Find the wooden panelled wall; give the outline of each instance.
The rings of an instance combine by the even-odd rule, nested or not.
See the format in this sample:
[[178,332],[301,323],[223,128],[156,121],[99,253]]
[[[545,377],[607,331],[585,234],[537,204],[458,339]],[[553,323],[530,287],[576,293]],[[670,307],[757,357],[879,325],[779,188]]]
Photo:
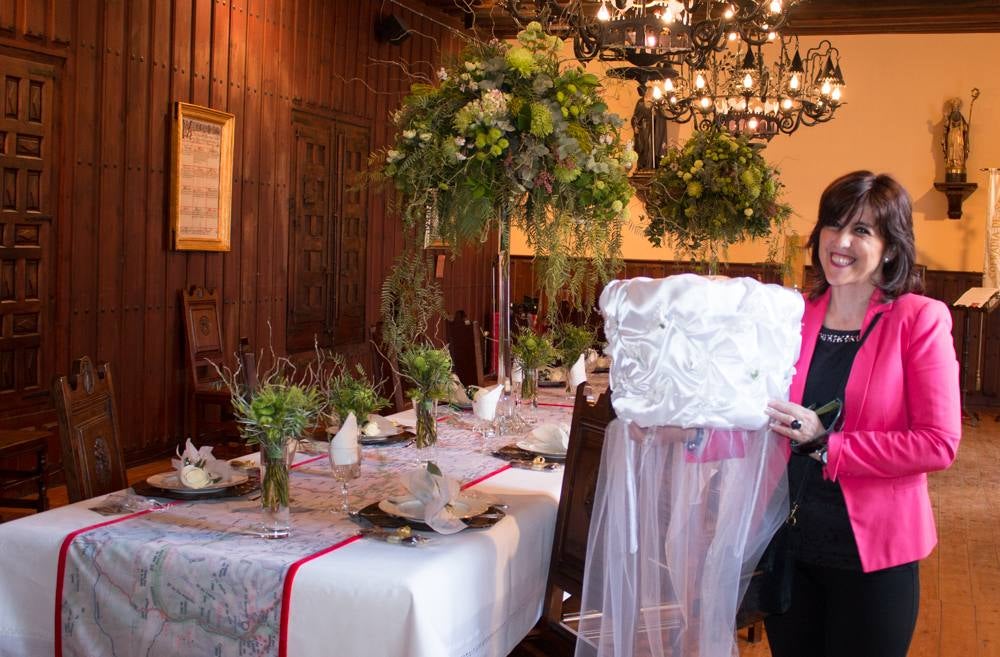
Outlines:
[[[51,424],[51,402],[44,394],[54,374],[66,372],[72,359],[84,355],[113,363],[125,449],[130,462],[169,449],[184,438],[187,379],[179,291],[192,284],[221,290],[223,331],[227,351],[232,354],[241,335],[259,348],[271,341],[280,352],[285,342],[292,112],[307,113],[369,127],[373,150],[385,146],[393,133],[389,118],[416,75],[431,78],[443,53],[459,48],[460,38],[437,22],[453,20],[432,10],[424,16],[380,0],[0,0],[0,54],[47,64],[56,68],[52,233],[54,256],[44,329],[51,337],[41,355],[39,404],[33,409],[0,407],[0,428]],[[170,112],[174,101],[185,101],[230,112],[236,116],[231,252],[179,252],[169,249],[167,212],[170,183]],[[370,190],[368,202],[366,322],[376,321],[379,286],[404,240],[380,190]],[[489,302],[490,257],[480,254],[448,263],[443,282],[450,311],[461,307],[479,317]],[[400,47],[375,41],[373,28],[380,11],[397,14],[413,32]]]

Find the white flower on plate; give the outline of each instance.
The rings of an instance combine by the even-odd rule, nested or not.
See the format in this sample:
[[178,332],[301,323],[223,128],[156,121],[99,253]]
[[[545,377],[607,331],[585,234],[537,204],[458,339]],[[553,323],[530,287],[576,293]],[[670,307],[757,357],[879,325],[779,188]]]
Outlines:
[[373,421],[369,421],[362,427],[362,433],[367,436],[372,437],[380,435],[380,428],[377,422]]
[[212,483],[212,477],[204,468],[193,465],[185,465],[182,469],[180,476],[181,483],[188,488],[197,489],[204,488]]

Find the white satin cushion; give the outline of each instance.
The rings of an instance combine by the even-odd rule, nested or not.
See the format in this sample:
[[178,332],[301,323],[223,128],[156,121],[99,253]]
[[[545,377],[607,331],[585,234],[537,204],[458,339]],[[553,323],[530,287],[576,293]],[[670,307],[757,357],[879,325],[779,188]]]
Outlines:
[[801,345],[801,320],[805,304],[799,292],[747,278],[708,278],[688,273],[661,279],[638,278],[612,281],[605,287],[600,299],[608,345],[605,352],[611,356],[612,403],[619,418],[636,422],[641,427],[661,426],[704,427],[753,430],[765,427],[768,417],[763,413],[768,399],[786,399]]

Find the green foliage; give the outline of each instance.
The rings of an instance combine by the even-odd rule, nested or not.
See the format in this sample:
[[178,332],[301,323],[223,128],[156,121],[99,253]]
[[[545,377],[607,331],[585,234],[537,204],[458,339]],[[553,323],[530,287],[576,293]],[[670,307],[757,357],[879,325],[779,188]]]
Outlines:
[[555,328],[555,343],[562,365],[568,368],[572,366],[579,357],[583,353],[593,345],[595,338],[595,333],[587,328],[567,323],[562,323]]
[[431,321],[446,316],[440,287],[434,280],[427,260],[422,251],[410,251],[402,254],[397,258],[393,269],[383,283],[381,294],[382,341],[390,356],[397,357],[407,346],[419,342],[428,330]]
[[556,351],[549,336],[536,334],[528,328],[523,328],[517,335],[512,346],[512,354],[515,360],[521,364],[522,370],[536,370],[550,364],[556,356]]
[[352,411],[361,426],[371,414],[389,405],[389,401],[379,395],[376,387],[360,364],[356,364],[354,372],[345,366],[342,357],[335,357],[334,369],[325,386],[328,408],[342,423]]
[[[771,238],[772,242],[780,240],[792,208],[779,201],[782,188],[777,169],[771,167],[746,136],[734,137],[722,130],[696,131],[684,146],[669,148],[647,190],[646,206],[650,219],[644,233],[653,245],[660,246],[664,239],[680,252],[701,262],[718,263],[720,252],[733,243],[758,238]],[[768,255],[776,252],[772,243]]]
[[233,409],[247,444],[259,444],[263,450],[280,452],[282,441],[286,438],[298,438],[313,424],[324,407],[323,397],[315,386],[294,383],[283,377],[276,377],[262,385],[252,394],[232,395]]
[[402,375],[414,386],[410,396],[416,400],[443,400],[448,398],[451,383],[452,361],[450,354],[447,349],[438,349],[426,344],[420,344],[402,351],[399,356],[399,362]]
[[589,286],[612,277],[620,262],[621,232],[632,191],[626,172],[636,156],[618,136],[622,120],[606,110],[598,78],[575,67],[560,71],[559,39],[546,35],[536,22],[520,33],[515,45],[497,41],[471,44],[454,63],[439,72],[439,86],[414,85],[394,119],[398,132],[394,145],[375,156],[375,179],[391,181],[402,198],[401,214],[406,225],[420,234],[431,223],[441,237],[458,252],[464,244],[484,240],[491,231],[499,229],[505,244],[511,224],[521,229],[535,252],[544,292],[551,298],[565,282]]

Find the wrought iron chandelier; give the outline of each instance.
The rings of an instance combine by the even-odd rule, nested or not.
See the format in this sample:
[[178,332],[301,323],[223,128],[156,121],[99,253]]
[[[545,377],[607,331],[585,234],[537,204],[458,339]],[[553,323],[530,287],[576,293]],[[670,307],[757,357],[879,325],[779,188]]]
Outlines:
[[610,75],[640,81],[640,90],[661,118],[678,123],[693,121],[699,130],[717,126],[734,133],[746,133],[757,139],[769,140],[778,133],[790,134],[802,125],[811,126],[831,120],[841,104],[845,86],[837,49],[826,39],[802,56],[797,37],[781,36],[789,8],[800,0],[600,0],[505,0],[508,11],[520,22],[539,19],[550,32],[573,39],[574,53],[580,61],[599,60],[626,64],[608,71]]

